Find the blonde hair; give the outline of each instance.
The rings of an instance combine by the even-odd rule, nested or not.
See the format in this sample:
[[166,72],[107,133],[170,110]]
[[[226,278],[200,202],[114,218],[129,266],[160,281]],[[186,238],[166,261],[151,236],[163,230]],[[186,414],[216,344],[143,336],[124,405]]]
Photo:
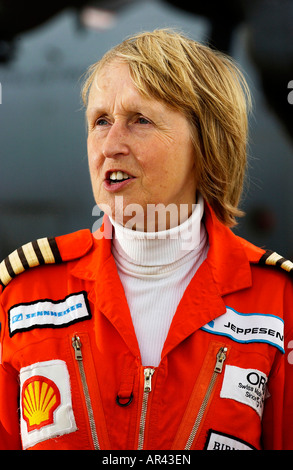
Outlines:
[[236,225],[236,217],[242,216],[243,212],[238,207],[242,191],[247,162],[247,138],[248,124],[247,113],[251,103],[249,89],[242,73],[230,57],[220,52],[186,37],[180,33],[173,30],[159,29],[152,32],[143,32],[127,39],[106,53],[101,60],[89,67],[82,89],[82,99],[87,107],[89,89],[103,66],[115,59],[119,59],[127,63],[134,83],[142,95],[160,100],[183,113],[191,124],[191,135],[196,152],[197,174],[197,188],[212,208],[219,220],[228,226]]

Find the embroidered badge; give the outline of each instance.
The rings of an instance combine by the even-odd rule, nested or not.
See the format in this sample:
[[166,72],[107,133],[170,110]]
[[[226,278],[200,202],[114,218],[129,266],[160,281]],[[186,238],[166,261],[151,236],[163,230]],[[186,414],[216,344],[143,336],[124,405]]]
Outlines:
[[213,334],[226,336],[237,342],[243,343],[258,342],[263,342],[268,343],[276,347],[284,354],[284,323],[282,319],[276,316],[267,314],[250,313],[246,314],[240,313],[230,307],[226,307],[226,313],[205,325],[201,329]]
[[59,390],[55,383],[49,379],[43,376],[33,376],[24,382],[22,389],[22,402],[23,418],[26,422],[28,431],[29,432],[35,429],[39,429],[54,422],[54,413],[61,403],[60,394]]
[[36,302],[15,305],[8,311],[9,321],[9,330],[11,338],[17,332],[29,330],[36,328],[42,328],[46,327],[55,328],[67,326],[76,322],[91,318],[91,314],[87,299],[86,291],[69,295],[61,300],[56,301],[48,299],[34,301]]
[[249,443],[234,436],[223,433],[209,429],[208,435],[204,450],[255,450],[257,449],[249,444]]
[[20,375],[21,397],[20,403],[21,411],[21,435],[24,450],[38,443],[51,438],[72,432],[76,430],[76,426],[72,408],[70,382],[68,370],[65,362],[60,360],[52,360],[33,364],[20,370]]
[[265,373],[255,369],[246,369],[235,366],[226,365],[224,378],[220,395],[221,398],[225,398],[232,399],[240,403],[246,404],[256,411],[261,419],[262,416],[264,401],[269,395],[266,386],[268,378]]

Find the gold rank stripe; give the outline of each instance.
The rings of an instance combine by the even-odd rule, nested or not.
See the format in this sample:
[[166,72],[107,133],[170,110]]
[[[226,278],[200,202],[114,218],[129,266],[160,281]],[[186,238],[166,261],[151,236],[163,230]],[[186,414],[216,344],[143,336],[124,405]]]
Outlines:
[[27,243],[13,252],[0,263],[0,281],[3,286],[7,286],[12,279],[17,275],[30,268],[45,264],[51,264],[58,263],[62,261],[58,247],[55,238],[42,238],[35,241]]
[[293,272],[293,262],[289,260],[286,259],[277,253],[268,250],[262,257],[259,262],[261,263],[259,264],[263,264],[271,266],[277,266],[288,272],[292,274]]

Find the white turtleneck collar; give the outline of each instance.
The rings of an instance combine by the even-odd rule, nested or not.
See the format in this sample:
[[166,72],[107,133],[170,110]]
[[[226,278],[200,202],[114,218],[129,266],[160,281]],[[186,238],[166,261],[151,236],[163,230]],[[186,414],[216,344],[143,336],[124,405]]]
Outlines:
[[156,232],[145,232],[132,230],[121,225],[109,218],[115,230],[113,241],[113,253],[115,258],[122,258],[132,264],[140,266],[158,267],[175,263],[193,251],[197,251],[205,238],[206,234],[204,225],[201,223],[204,210],[204,202],[202,196],[198,195],[198,200],[190,217],[184,222],[178,226],[164,231]]
[[205,204],[200,196],[191,216],[183,223],[176,227],[169,230],[154,233],[134,231],[124,227],[111,220],[115,230],[112,242],[112,251],[127,300],[140,350],[142,365],[156,367],[160,362],[162,348],[167,336],[174,315],[185,290],[201,264],[206,258],[208,250],[208,237],[202,219]]

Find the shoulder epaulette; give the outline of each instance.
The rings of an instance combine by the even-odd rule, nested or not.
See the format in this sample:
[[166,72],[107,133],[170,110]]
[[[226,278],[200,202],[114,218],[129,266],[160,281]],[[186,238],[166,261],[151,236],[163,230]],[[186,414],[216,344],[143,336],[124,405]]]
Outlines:
[[55,264],[60,263],[81,257],[89,250],[92,245],[92,238],[89,230],[82,230],[71,234],[58,237],[42,238],[36,240],[28,243],[15,250],[0,263],[0,283],[4,288],[11,282],[14,277],[31,268],[47,264]]
[[270,250],[267,250],[259,260],[259,264],[264,265],[271,266],[275,266],[280,268],[286,271],[292,275],[293,275],[293,262],[283,257],[277,253]]

